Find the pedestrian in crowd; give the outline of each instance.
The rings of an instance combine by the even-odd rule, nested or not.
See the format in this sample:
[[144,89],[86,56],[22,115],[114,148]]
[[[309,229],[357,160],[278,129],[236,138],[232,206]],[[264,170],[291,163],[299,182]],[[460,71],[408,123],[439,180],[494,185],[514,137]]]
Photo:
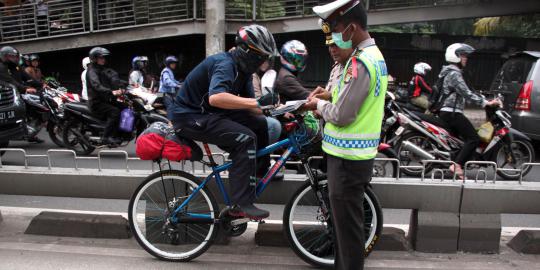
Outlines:
[[82,89],[81,93],[83,100],[87,101],[88,99],[88,90],[86,80],[86,76],[88,68],[88,67],[91,62],[89,57],[85,57],[84,59],[83,57],[82,64],[83,70],[81,74]]
[[317,111],[326,122],[322,147],[327,156],[329,195],[335,245],[335,269],[363,270],[365,252],[363,194],[371,179],[372,169],[378,146],[384,109],[385,96],[387,85],[387,73],[385,61],[374,40],[370,36],[367,30],[367,14],[361,0],[338,0],[322,6],[317,6],[312,9],[324,22],[324,28],[332,33],[333,42],[341,49],[354,49],[344,67],[338,83],[332,90],[331,100],[322,100],[315,96],[325,92],[324,88],[314,91],[305,107]]
[[35,0],[33,1],[36,5],[36,23],[38,27],[38,34],[37,32],[38,37],[48,36],[50,34],[49,31],[49,27],[48,23],[49,19],[49,10],[47,0]]
[[429,110],[429,97],[432,93],[432,89],[430,85],[425,81],[425,77],[432,68],[429,64],[423,62],[419,62],[414,65],[414,75],[409,83],[409,92],[410,102],[414,105],[419,107],[425,110]]

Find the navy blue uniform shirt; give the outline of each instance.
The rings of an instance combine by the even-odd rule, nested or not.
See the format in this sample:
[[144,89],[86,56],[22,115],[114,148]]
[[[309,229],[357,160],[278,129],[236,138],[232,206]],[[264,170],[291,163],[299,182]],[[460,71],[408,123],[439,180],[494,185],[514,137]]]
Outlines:
[[231,111],[214,107],[209,104],[209,96],[220,93],[228,93],[242,97],[253,98],[254,96],[251,74],[246,74],[239,72],[236,64],[231,54],[227,52],[224,52],[208,57],[191,71],[186,78],[181,90],[176,95],[174,104],[168,110],[170,118],[184,114],[196,113],[200,114],[215,113],[222,113]]

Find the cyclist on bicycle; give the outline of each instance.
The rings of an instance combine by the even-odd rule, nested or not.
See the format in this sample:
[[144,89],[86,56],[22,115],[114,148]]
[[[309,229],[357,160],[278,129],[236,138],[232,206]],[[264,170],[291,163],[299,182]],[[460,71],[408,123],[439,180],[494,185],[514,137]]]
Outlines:
[[229,210],[230,215],[238,217],[246,217],[257,220],[269,217],[269,212],[258,208],[254,204],[257,166],[261,173],[269,167],[269,155],[257,161],[256,156],[256,150],[267,145],[268,141],[267,123],[264,116],[254,112],[264,106],[275,104],[278,96],[270,93],[255,99],[252,82],[252,75],[264,61],[278,54],[273,36],[265,27],[258,25],[248,25],[240,28],[236,36],[236,48],[228,52],[219,53],[208,57],[191,71],[186,78],[182,90],[177,93],[175,100],[168,112],[176,132],[179,136],[217,145],[229,153],[234,165],[229,169],[233,208]]

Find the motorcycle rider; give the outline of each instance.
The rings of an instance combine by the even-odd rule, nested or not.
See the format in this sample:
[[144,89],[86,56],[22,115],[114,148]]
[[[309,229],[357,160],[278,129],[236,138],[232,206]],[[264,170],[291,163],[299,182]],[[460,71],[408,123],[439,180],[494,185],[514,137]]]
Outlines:
[[279,71],[275,84],[274,89],[280,96],[280,102],[285,103],[292,100],[299,100],[306,99],[309,95],[311,91],[302,86],[298,78],[298,73],[303,71],[306,66],[306,60],[308,56],[308,52],[307,49],[303,43],[297,40],[292,40],[285,43],[282,47],[280,52],[281,56],[280,58],[282,66]]
[[19,52],[13,47],[9,46],[5,46],[0,49],[0,81],[6,82],[14,85],[21,94],[27,93],[32,94],[36,93],[36,88],[26,86],[23,82],[23,72],[19,65]]
[[29,56],[30,66],[27,66],[24,70],[29,76],[32,80],[39,83],[43,83],[43,75],[41,70],[39,67],[40,63],[40,59],[38,55],[37,54],[33,54]]
[[439,80],[443,79],[442,88],[442,94],[446,96],[439,113],[440,118],[444,120],[455,134],[461,136],[464,141],[463,147],[453,161],[457,164],[451,166],[449,169],[459,177],[463,179],[463,171],[462,167],[479,144],[480,140],[474,127],[464,114],[464,107],[466,101],[480,105],[483,107],[490,106],[499,105],[500,101],[496,99],[489,101],[482,96],[475,93],[468,87],[463,77],[463,70],[467,65],[469,55],[475,51],[473,47],[464,43],[454,43],[446,48],[445,58],[449,65],[443,66],[439,76]]
[[81,74],[82,90],[81,92],[83,100],[87,101],[88,99],[88,90],[86,80],[86,76],[88,68],[88,67],[91,62],[89,57],[85,57],[84,59],[83,57],[82,64],[83,70]]
[[409,87],[410,101],[412,104],[424,109],[427,110],[429,109],[429,98],[428,96],[432,94],[432,89],[429,84],[426,83],[425,78],[426,74],[432,69],[430,65],[423,62],[419,62],[414,65],[414,71],[415,75],[414,75],[409,83]]
[[[5,46],[0,49],[0,81],[12,84],[16,87],[17,91],[22,94],[34,94],[38,91],[35,88],[27,86],[24,82],[24,72],[19,65],[19,60],[20,55],[18,51],[14,48],[10,46]],[[28,142],[37,143],[42,143],[45,141],[41,139],[36,136],[27,139]]]
[[[258,68],[257,72],[253,73],[252,80],[255,98],[262,97],[263,93],[261,82],[261,78],[264,76],[265,72],[269,70],[271,65],[270,61],[266,61]],[[282,129],[280,121],[274,117],[266,116],[267,123],[268,129],[269,142],[270,144],[274,143],[278,141],[281,134]]]
[[268,141],[267,123],[264,116],[260,115],[260,109],[273,104],[277,101],[277,95],[269,93],[255,100],[253,90],[252,75],[264,61],[278,54],[273,35],[264,27],[256,24],[242,27],[238,30],[235,41],[237,47],[229,52],[219,53],[208,57],[191,71],[182,86],[182,90],[177,93],[175,100],[168,112],[174,127],[178,135],[207,143],[212,143],[229,152],[233,163],[229,171],[233,207],[229,211],[229,215],[237,217],[247,217],[251,219],[259,220],[269,216],[269,212],[258,208],[253,204],[255,197],[256,174],[257,168],[264,170],[263,175],[269,165],[269,156],[262,157],[258,161],[255,154],[257,149],[267,145]]
[[178,58],[172,55],[166,57],[165,62],[165,67],[162,71],[160,76],[160,80],[159,93],[163,93],[164,97],[163,96],[163,101],[166,109],[168,108],[172,102],[177,92],[183,84],[181,82],[175,79],[174,72],[176,69],[179,62]]
[[146,74],[146,68],[148,64],[148,57],[146,56],[137,56],[132,59],[132,71],[130,72],[129,81],[130,86],[136,88],[140,87],[144,87],[144,85]]
[[86,76],[90,110],[98,117],[106,120],[106,126],[103,135],[103,143],[112,146],[117,146],[123,141],[115,137],[117,132],[122,106],[116,101],[116,97],[122,95],[125,90],[119,89],[113,89],[114,84],[108,75],[105,66],[107,61],[106,57],[110,56],[110,52],[106,49],[101,47],[96,47],[90,50],[89,56],[91,63],[88,67]]

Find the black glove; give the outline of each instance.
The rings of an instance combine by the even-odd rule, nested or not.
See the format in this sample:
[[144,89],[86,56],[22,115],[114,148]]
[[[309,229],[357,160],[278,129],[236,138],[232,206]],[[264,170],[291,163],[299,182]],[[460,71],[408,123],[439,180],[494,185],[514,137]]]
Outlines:
[[273,93],[269,93],[267,94],[262,96],[257,99],[257,101],[260,107],[264,107],[276,104],[279,100],[277,95]]

